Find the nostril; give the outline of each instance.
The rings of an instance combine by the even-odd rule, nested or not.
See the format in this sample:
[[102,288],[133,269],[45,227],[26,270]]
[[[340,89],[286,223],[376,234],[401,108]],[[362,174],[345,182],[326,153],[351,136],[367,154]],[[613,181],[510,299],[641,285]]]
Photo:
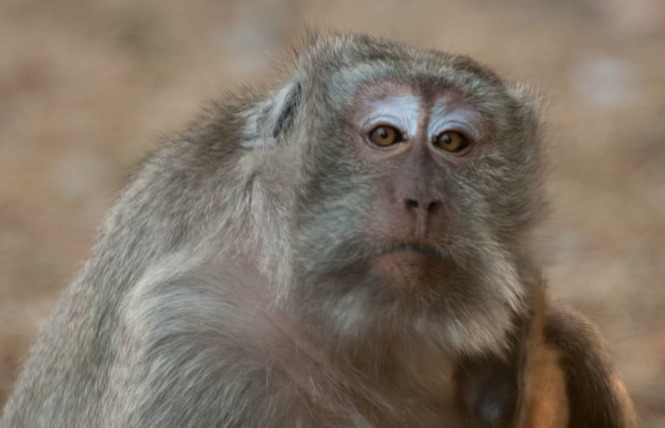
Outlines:
[[407,199],[406,202],[406,206],[410,209],[415,209],[419,207],[419,204],[417,200],[413,199]]
[[439,210],[440,206],[440,202],[438,201],[433,201],[428,205],[427,209],[429,214],[433,214],[437,212]]

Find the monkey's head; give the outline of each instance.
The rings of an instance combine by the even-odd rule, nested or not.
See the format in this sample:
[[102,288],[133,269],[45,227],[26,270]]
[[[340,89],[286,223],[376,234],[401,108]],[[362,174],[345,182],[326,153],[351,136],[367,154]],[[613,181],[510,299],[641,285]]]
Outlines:
[[295,180],[291,235],[299,297],[311,311],[333,325],[342,335],[359,336],[368,329],[420,334],[456,352],[476,352],[499,347],[510,328],[512,315],[520,309],[529,280],[523,277],[527,260],[522,238],[540,209],[540,145],[537,104],[527,90],[506,83],[489,70],[466,57],[411,48],[366,36],[343,35],[314,39],[296,62],[294,80],[279,93],[276,105],[267,107],[265,114],[274,116],[271,129],[277,146],[299,145],[301,156],[290,159],[302,171]]

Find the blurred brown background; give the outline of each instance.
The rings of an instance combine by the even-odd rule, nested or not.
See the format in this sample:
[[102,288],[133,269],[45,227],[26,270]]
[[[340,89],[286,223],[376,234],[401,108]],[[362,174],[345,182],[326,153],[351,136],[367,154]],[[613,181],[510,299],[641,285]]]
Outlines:
[[268,79],[277,60],[305,28],[351,30],[383,35],[412,44],[469,54],[509,77],[522,79],[540,88],[550,102],[548,116],[551,162],[548,187],[553,211],[538,235],[540,252],[555,296],[568,301],[591,316],[605,331],[646,427],[665,427],[665,2],[658,0],[552,0],[512,1],[470,0],[388,1],[354,0],[228,1],[124,0],[71,1],[0,0],[0,406],[5,402],[22,359],[41,322],[85,258],[104,213],[132,169],[155,146],[159,136],[182,127],[205,99],[243,84]]

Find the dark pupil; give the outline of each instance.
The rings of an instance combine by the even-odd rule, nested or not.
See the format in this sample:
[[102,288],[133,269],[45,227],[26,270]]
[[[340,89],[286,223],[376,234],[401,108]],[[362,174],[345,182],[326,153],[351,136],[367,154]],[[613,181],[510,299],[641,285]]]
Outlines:
[[382,127],[378,129],[378,137],[381,139],[388,139],[389,135],[388,131],[384,128]]
[[449,134],[444,134],[442,139],[444,144],[448,145],[452,143],[452,140]]

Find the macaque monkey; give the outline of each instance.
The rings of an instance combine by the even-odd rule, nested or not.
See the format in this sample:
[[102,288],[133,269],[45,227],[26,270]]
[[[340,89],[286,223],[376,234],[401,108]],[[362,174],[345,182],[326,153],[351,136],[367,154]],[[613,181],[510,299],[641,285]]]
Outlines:
[[112,209],[84,269],[61,298],[30,353],[0,423],[3,428],[76,427],[632,427],[634,419],[631,402],[594,327],[578,315],[547,303],[543,279],[527,242],[542,210],[542,144],[538,98],[522,85],[507,82],[468,57],[409,47],[364,35],[310,36],[281,82],[268,90],[249,90],[210,104],[188,129],[173,138],[144,163]]

